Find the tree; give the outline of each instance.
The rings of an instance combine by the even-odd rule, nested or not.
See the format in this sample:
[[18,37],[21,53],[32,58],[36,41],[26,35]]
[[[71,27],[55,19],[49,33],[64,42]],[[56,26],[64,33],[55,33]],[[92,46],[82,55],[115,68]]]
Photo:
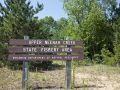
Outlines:
[[55,31],[56,25],[56,21],[50,16],[46,16],[45,18],[38,20],[39,28],[35,33],[34,37],[36,38],[47,39],[52,39],[52,37]]
[[83,35],[82,33],[81,35],[85,42],[86,47],[89,52],[89,54],[91,58],[96,54],[100,54],[102,48],[104,47],[112,51],[114,50],[112,50],[113,46],[112,44],[113,38],[113,30],[112,30],[110,25],[107,21],[105,17],[104,13],[102,13],[102,10],[98,7],[97,3],[94,3],[88,16],[84,21],[82,24],[83,28],[82,26],[82,31]]
[[73,20],[74,22],[80,25],[80,24],[82,21],[86,16],[89,12],[90,8],[89,10],[91,4],[91,0],[87,1],[89,0],[64,0],[64,7],[66,11],[68,14],[69,18]]
[[55,29],[53,33],[55,33],[53,35],[53,39],[64,39],[64,33],[63,32],[65,28],[68,24],[68,20],[65,18],[61,18],[60,20],[56,21],[56,24]]
[[2,5],[0,2],[0,14],[2,15],[3,23],[2,21],[2,25],[1,29],[2,27],[1,34],[2,34],[4,38],[2,38],[6,41],[7,41],[11,38],[23,38],[23,35],[28,35],[30,36],[28,32],[31,31],[31,28],[34,28],[30,26],[30,22],[31,23],[33,19],[35,14],[36,14],[43,9],[43,5],[41,4],[37,4],[37,7],[36,8],[32,8],[34,7],[29,4],[32,2],[25,0],[4,0],[4,4],[6,5]]
[[75,35],[75,36],[79,36],[78,38],[83,40],[84,42],[85,48],[85,52],[86,52],[88,57],[92,59],[97,54],[101,54],[102,47],[103,48],[105,48],[113,52],[113,45],[114,31],[110,22],[111,16],[113,13],[114,7],[116,4],[116,0],[64,0],[64,7],[66,11],[68,14],[70,20],[74,25],[72,26],[74,26],[72,30],[77,33]]
[[[43,5],[41,4],[37,4],[37,7],[34,8],[32,5],[29,4],[32,2],[25,0],[4,0],[4,4],[6,5],[2,5],[0,2],[0,12],[1,16],[0,18],[2,22],[0,24],[0,44],[3,44],[1,45],[0,46],[1,48],[4,48],[2,47],[1,46],[4,46],[5,49],[6,48],[9,46],[4,44],[7,42],[8,44],[9,39],[13,38],[15,39],[20,38],[18,39],[23,38],[24,35],[28,35],[31,39],[33,38],[48,39],[46,38],[50,37],[50,31],[48,27],[49,26],[44,26],[46,25],[50,25],[46,23],[49,23],[49,21],[46,21],[38,20],[38,18],[33,16],[43,9]],[[13,62],[9,64],[12,66],[13,66],[13,64],[17,66],[17,64],[15,61],[16,64],[13,63]],[[42,28],[40,27],[41,25],[42,27]],[[4,60],[6,59],[5,57]],[[3,57],[3,54],[2,55]],[[18,64],[19,66],[19,63]]]
[[114,53],[115,61],[118,66],[120,65],[120,5],[117,7],[116,5],[114,8],[113,14],[114,13],[112,16],[111,22],[114,30],[114,42],[113,40],[114,48]]

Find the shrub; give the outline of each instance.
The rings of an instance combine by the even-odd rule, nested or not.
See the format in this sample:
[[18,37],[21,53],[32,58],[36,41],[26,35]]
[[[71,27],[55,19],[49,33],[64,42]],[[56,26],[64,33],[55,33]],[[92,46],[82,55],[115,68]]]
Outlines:
[[110,51],[103,48],[101,51],[101,54],[103,61],[102,63],[104,64],[111,65],[115,65],[116,62],[115,55],[111,52]]

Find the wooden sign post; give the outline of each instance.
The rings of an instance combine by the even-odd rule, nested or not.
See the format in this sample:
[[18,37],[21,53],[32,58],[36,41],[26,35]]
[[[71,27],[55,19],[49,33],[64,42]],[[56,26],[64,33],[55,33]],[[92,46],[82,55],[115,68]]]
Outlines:
[[[22,69],[23,67],[22,80],[22,90],[27,90],[28,86],[28,62],[23,60],[23,65]],[[24,40],[28,40],[30,38],[28,36],[24,36]]]
[[[24,36],[24,39],[11,39],[9,43],[9,45],[12,45],[9,48],[9,53],[8,60],[13,61],[23,61],[23,67],[22,84],[22,88],[23,90],[27,90],[28,82],[28,61],[40,61],[57,60],[65,60],[66,62],[66,77],[65,75],[66,81],[66,90],[70,90],[71,88],[71,60],[78,60],[83,59],[83,49],[80,47],[74,47],[77,46],[81,46],[82,44],[82,42],[78,40],[49,40],[33,39],[29,39],[29,37],[28,36]],[[47,55],[45,54],[46,52],[47,54]],[[51,47],[48,47],[49,46]]]
[[[71,60],[72,59],[66,61],[66,76],[65,77],[66,81],[65,79],[66,83],[66,88],[65,86],[66,90],[70,90],[71,88]],[[66,38],[66,40],[69,40],[69,38]],[[67,53],[67,55],[70,55],[70,53]],[[67,45],[65,45],[68,47],[71,47]]]
[[66,83],[66,90],[70,90],[71,88],[71,60],[67,60],[69,61],[66,61],[66,77],[65,75],[66,79],[66,81],[65,79]]

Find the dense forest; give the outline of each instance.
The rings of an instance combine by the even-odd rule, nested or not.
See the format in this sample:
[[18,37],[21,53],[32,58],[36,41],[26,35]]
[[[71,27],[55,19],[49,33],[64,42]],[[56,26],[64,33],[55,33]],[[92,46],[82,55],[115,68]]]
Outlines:
[[62,18],[58,20],[54,20],[54,18],[50,16],[40,19],[37,17],[35,15],[44,9],[44,5],[38,3],[36,7],[32,6],[30,1],[26,0],[4,0],[4,5],[0,3],[0,67],[8,65],[12,65],[15,63],[10,63],[7,59],[8,52],[7,49],[9,45],[9,40],[13,38],[16,39],[23,39],[23,35],[27,35],[31,38],[29,39],[58,39],[56,40],[63,39],[63,41],[66,37],[70,37],[70,39],[75,40],[82,40],[84,44],[84,54],[85,58],[84,59],[84,63],[95,63],[111,65],[118,66],[120,65],[120,40],[119,42],[120,36],[120,5],[115,1],[117,0],[61,0],[63,3],[63,7],[67,14],[68,14],[68,18]]

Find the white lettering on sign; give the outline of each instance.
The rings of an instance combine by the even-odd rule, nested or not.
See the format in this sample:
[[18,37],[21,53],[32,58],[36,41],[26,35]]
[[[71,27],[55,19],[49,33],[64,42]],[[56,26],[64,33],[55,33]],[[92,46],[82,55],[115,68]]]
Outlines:
[[32,44],[36,45],[37,44],[42,44],[42,41],[40,40],[29,40],[29,44],[31,45]]
[[62,57],[61,56],[57,56],[56,58],[56,56],[52,56],[51,59],[62,59]]
[[78,56],[71,56],[73,57],[69,56],[66,56],[65,59],[67,59],[71,60],[79,58]]
[[48,41],[46,39],[45,44],[51,44],[55,45],[56,44],[60,44],[60,41],[50,41],[52,40]]
[[83,57],[76,55],[60,55],[62,56],[58,55],[53,56],[55,55],[10,55],[8,59],[11,60],[23,60],[21,61],[26,60],[79,60],[83,58]]
[[63,44],[66,45],[75,45],[75,41],[63,41]]
[[23,52],[37,52],[37,48],[23,48]]
[[19,59],[17,60],[28,59],[26,57],[13,57],[13,60]]
[[62,48],[62,52],[72,52],[72,48]]
[[58,49],[60,48],[41,48],[41,52],[58,52]]
[[39,59],[43,60],[47,57],[41,57],[43,56],[39,57],[28,57],[28,59],[33,60],[39,60]]

